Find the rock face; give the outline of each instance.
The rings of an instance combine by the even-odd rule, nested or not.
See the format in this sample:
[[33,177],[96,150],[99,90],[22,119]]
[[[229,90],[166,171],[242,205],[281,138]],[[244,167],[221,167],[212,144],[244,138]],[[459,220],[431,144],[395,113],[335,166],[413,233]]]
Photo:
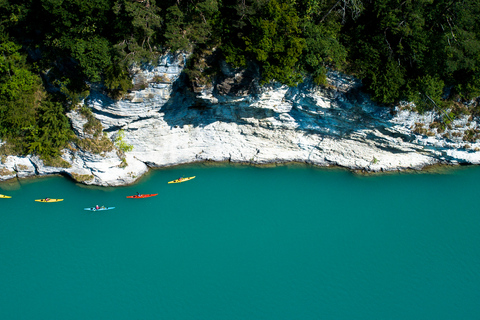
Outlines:
[[[473,139],[467,143],[463,140],[464,134],[477,129],[477,122],[466,117],[454,120],[451,129],[441,135],[436,128],[429,129],[430,124],[442,116],[434,113],[419,115],[399,106],[393,110],[378,106],[359,90],[360,81],[334,72],[328,74],[328,87],[315,86],[307,81],[294,88],[278,85],[260,86],[256,83],[255,70],[236,71],[223,66],[223,77],[198,93],[186,90],[182,73],[186,57],[167,55],[160,60],[159,66],[139,68],[134,79],[135,90],[122,100],[116,101],[109,98],[99,90],[92,89],[85,103],[99,120],[108,136],[113,139],[121,128],[125,134],[124,142],[133,146],[133,151],[126,153],[126,167],[115,151],[99,155],[80,150],[65,150],[63,159],[72,164],[70,168],[45,167],[37,157],[6,157],[0,165],[0,179],[57,173],[67,173],[86,184],[107,185],[122,185],[132,183],[151,167],[161,167],[201,161],[227,161],[260,164],[286,162],[304,162],[321,166],[341,166],[356,170],[383,171],[418,169],[435,164],[480,163],[480,144]],[[85,121],[76,111],[69,114],[76,133],[80,135]]]

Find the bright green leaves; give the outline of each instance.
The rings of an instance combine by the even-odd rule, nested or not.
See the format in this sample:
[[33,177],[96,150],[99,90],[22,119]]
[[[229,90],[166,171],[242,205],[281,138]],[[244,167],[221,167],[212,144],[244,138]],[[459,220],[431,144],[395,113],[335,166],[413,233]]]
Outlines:
[[125,133],[123,129],[122,129],[120,130],[119,130],[115,137],[114,142],[115,146],[123,153],[129,152],[133,150],[134,147],[126,142],[124,141]]
[[64,147],[70,136],[70,126],[61,104],[43,101],[45,95],[40,77],[29,69],[26,63],[26,56],[20,52],[21,46],[9,40],[7,36],[2,35],[0,46],[0,137],[7,140],[19,154],[35,151],[43,156],[50,155],[58,155],[60,148]]
[[0,72],[1,76],[7,75],[11,75],[18,66],[24,59],[18,51],[22,47],[14,42],[8,40],[6,36],[2,36],[0,46]]
[[23,68],[19,68],[12,71],[10,75],[4,79],[0,85],[0,95],[6,99],[10,101],[14,101],[21,98],[21,95],[32,95],[39,87],[41,83],[39,77],[28,70]]
[[[263,83],[275,80],[288,85],[295,85],[305,76],[305,72],[312,75],[314,80],[318,84],[325,84],[327,68],[340,69],[344,67],[347,55],[346,46],[340,42],[343,17],[357,16],[363,8],[362,2],[357,0],[334,1],[314,0],[301,0],[297,1],[283,0],[270,0],[266,1],[252,0],[239,2],[234,7],[236,14],[231,20],[239,20],[235,24],[227,25],[221,48],[226,61],[232,65],[245,67],[250,60],[256,62],[261,68]],[[225,10],[225,14],[232,14],[232,10]]]
[[[480,0],[424,0],[216,0],[23,0],[21,6],[7,0],[0,3],[2,24],[32,55],[36,70],[48,71],[45,76],[50,84],[61,84],[62,93],[84,91],[85,82],[103,82],[112,96],[118,97],[132,86],[126,69],[133,63],[152,62],[164,50],[191,52],[191,59],[185,72],[191,79],[204,84],[214,78],[220,56],[235,67],[259,66],[263,83],[276,81],[293,86],[305,76],[311,75],[317,84],[325,84],[327,70],[334,69],[349,72],[362,79],[365,88],[378,102],[391,103],[413,96],[413,92],[429,92],[432,81],[438,85],[444,82],[458,97],[471,98],[480,93],[480,26],[477,22],[480,11]],[[2,40],[0,47],[0,73],[2,77],[0,92],[2,101],[31,100],[31,92],[37,92],[39,77],[32,73],[33,68],[25,68],[25,56],[19,53],[20,45]],[[430,96],[433,101],[439,101],[439,91],[434,89]]]
[[23,126],[33,125],[35,121],[35,107],[41,95],[41,81],[39,76],[30,71],[25,63],[26,57],[19,52],[21,46],[9,40],[7,36],[2,35],[0,46],[0,133],[3,138],[13,137],[21,134]]

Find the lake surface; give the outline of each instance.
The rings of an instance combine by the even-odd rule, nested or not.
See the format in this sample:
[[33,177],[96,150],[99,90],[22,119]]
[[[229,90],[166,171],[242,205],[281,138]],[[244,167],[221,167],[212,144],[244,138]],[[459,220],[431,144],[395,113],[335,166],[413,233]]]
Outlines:
[[[193,165],[154,171],[134,186],[114,188],[84,187],[59,176],[0,184],[0,194],[12,195],[13,199],[0,199],[0,319],[319,319],[478,319],[480,308],[480,250],[479,167],[461,168],[440,173],[358,176],[342,170],[329,170],[300,166],[286,166],[269,168]],[[157,197],[142,199],[125,199],[138,191],[142,193],[159,193]],[[111,211],[91,212],[82,210],[97,205],[116,206]],[[173,185],[166,183],[181,176],[196,176],[195,180]],[[58,203],[37,203],[32,200],[46,197],[66,199]]]

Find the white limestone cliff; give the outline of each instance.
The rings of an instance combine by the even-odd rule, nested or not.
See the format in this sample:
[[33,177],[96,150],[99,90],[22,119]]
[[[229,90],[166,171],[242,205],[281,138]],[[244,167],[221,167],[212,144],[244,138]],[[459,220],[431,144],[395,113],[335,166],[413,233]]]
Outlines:
[[[162,167],[202,161],[226,161],[259,164],[290,162],[303,162],[321,166],[341,166],[355,170],[384,171],[419,169],[435,164],[480,164],[480,143],[462,141],[463,131],[477,128],[476,119],[468,121],[466,116],[453,121],[448,139],[431,128],[428,135],[415,134],[414,129],[421,123],[426,128],[439,116],[433,112],[420,115],[400,106],[392,110],[377,105],[359,90],[360,83],[356,79],[333,72],[328,75],[328,87],[314,86],[307,81],[295,88],[273,84],[261,87],[245,73],[236,73],[224,66],[225,79],[217,81],[212,88],[203,88],[197,94],[183,88],[182,75],[185,56],[165,55],[156,67],[139,68],[133,82],[138,88],[122,100],[113,100],[94,87],[85,102],[99,120],[108,136],[112,139],[121,128],[125,134],[124,141],[134,147],[132,152],[126,152],[126,168],[115,151],[100,155],[80,150],[65,150],[62,158],[71,164],[71,168],[57,168],[44,166],[41,160],[33,156],[21,157],[7,156],[0,164],[0,179],[59,173],[69,174],[87,184],[115,186],[132,183],[152,167]],[[75,131],[80,135],[85,119],[76,111],[68,113]]]

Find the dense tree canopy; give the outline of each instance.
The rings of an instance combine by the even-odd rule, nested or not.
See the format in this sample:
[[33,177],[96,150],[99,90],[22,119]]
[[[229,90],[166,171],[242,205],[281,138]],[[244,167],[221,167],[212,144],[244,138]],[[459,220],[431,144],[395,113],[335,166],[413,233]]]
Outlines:
[[[0,0],[0,136],[28,145],[18,149],[42,152],[37,142],[43,141],[53,149],[62,147],[66,140],[48,141],[49,133],[42,129],[52,123],[45,120],[55,113],[63,135],[67,136],[58,103],[69,106],[63,99],[72,99],[87,89],[87,83],[102,82],[113,97],[118,97],[131,88],[129,69],[132,63],[155,62],[157,56],[166,50],[191,52],[191,62],[186,73],[191,78],[211,77],[215,66],[199,66],[202,56],[215,55],[210,65],[222,58],[234,67],[259,66],[263,83],[275,81],[294,86],[309,75],[319,84],[325,84],[327,69],[334,69],[353,74],[362,79],[365,88],[377,102],[389,104],[406,99],[415,101],[421,110],[442,106],[447,91],[451,97],[469,99],[480,95],[480,26],[477,22],[480,12],[480,0],[176,0],[26,0],[22,1]],[[46,93],[53,86],[57,86],[64,95]]]
[[19,143],[15,143],[16,147],[22,149],[22,144],[20,141],[25,137],[25,128],[36,124],[36,110],[39,106],[42,93],[41,80],[39,76],[29,70],[26,64],[26,55],[19,52],[22,47],[12,41],[4,34],[0,36],[2,40],[0,44],[0,135],[6,138]]

